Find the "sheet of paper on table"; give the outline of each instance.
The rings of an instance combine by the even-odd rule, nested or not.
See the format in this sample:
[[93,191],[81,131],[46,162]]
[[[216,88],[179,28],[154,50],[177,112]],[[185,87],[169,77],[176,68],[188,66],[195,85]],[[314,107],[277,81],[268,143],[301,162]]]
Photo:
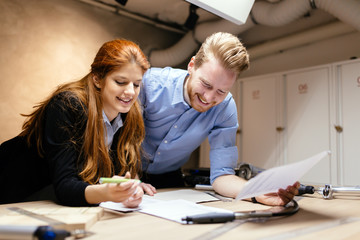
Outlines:
[[210,207],[198,204],[195,203],[195,202],[182,199],[168,200],[159,200],[147,195],[144,195],[142,203],[140,204],[138,208],[126,208],[122,203],[108,202],[103,202],[99,205],[107,210],[120,212],[123,213],[135,211],[167,219],[173,221],[181,223],[186,223],[181,219],[190,215],[207,213],[218,212],[231,212],[231,211],[218,208]]
[[174,200],[181,199],[189,201],[196,203],[206,202],[213,201],[218,201],[219,199],[205,192],[191,189],[179,189],[181,190],[177,190],[162,192],[158,193],[153,196],[154,199],[163,200]]
[[144,208],[146,208],[146,206],[155,203],[156,203],[160,200],[153,199],[146,195],[145,194],[141,203],[138,207],[134,208],[129,208],[124,206],[122,203],[109,201],[100,203],[100,207],[102,207],[107,210],[110,210],[124,213],[138,211]]
[[215,212],[220,213],[231,213],[232,211],[219,208],[211,207],[198,204],[183,199],[174,200],[164,201],[158,200],[159,202],[148,206],[138,211],[140,212],[151,215],[163,218],[180,223],[187,223],[181,219],[187,217],[185,216],[190,216],[198,214],[213,213]]
[[110,202],[104,202],[99,205],[105,208],[123,212],[128,212],[137,211],[142,209],[150,204],[159,202],[157,200],[165,201],[183,199],[195,203],[207,202],[212,201],[218,201],[219,199],[202,191],[198,191],[190,189],[183,189],[179,190],[176,190],[158,193],[153,196],[144,195],[142,203],[136,208],[129,208],[125,207],[122,203],[117,203],[109,201]]
[[236,200],[249,198],[272,192],[277,192],[281,188],[285,189],[288,186],[293,184],[297,181],[316,164],[321,160],[327,156],[330,155],[330,151],[324,151],[304,160],[290,164],[272,168],[264,171],[260,173],[246,183],[244,187],[237,197]]

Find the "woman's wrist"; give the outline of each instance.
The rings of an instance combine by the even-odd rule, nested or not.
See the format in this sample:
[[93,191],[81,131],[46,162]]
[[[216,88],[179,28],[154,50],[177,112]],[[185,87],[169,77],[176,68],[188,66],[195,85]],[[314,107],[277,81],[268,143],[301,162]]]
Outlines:
[[103,187],[105,185],[88,185],[85,189],[85,197],[86,201],[90,204],[98,204],[106,200],[102,198],[104,198]]

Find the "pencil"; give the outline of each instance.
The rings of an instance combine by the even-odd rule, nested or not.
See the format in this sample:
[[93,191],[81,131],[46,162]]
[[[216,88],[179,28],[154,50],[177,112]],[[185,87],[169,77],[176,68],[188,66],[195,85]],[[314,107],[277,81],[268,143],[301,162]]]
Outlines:
[[137,179],[133,179],[119,178],[109,178],[101,177],[99,181],[100,184],[107,183],[117,183],[117,184],[129,181],[132,181],[141,182],[141,181]]

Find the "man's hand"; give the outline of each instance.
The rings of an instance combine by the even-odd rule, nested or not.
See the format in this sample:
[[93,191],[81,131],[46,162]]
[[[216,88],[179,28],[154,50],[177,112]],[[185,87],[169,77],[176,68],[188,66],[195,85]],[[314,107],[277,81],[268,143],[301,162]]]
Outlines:
[[[246,180],[237,176],[233,175],[223,175],[218,177],[217,177],[212,185],[215,191],[221,195],[228,197],[236,198],[238,194],[242,189],[246,182]],[[294,196],[298,194],[298,190],[300,186],[299,182],[294,183],[294,184],[289,186],[285,189],[279,189],[278,192],[274,193],[265,194],[260,196],[256,196],[256,200],[260,203],[267,205],[274,206],[286,205],[289,202],[294,198]]]
[[290,185],[285,189],[279,189],[277,193],[273,193],[265,194],[260,196],[256,196],[257,203],[258,202],[267,205],[274,206],[285,205],[291,201],[294,197],[294,196],[298,194],[298,190],[300,186],[300,182],[297,182],[292,185]]

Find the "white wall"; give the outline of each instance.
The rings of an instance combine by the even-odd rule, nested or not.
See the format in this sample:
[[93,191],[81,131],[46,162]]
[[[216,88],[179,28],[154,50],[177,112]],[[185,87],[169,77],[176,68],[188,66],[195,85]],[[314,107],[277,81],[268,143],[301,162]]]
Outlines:
[[179,40],[180,35],[168,32],[143,23],[120,16],[108,11],[74,0],[0,0],[0,71],[1,75],[0,84],[0,143],[15,136],[20,132],[24,118],[19,113],[30,113],[34,105],[43,99],[58,85],[67,81],[78,79],[87,74],[96,52],[104,42],[121,37],[135,41],[145,50],[154,47],[166,48]]

